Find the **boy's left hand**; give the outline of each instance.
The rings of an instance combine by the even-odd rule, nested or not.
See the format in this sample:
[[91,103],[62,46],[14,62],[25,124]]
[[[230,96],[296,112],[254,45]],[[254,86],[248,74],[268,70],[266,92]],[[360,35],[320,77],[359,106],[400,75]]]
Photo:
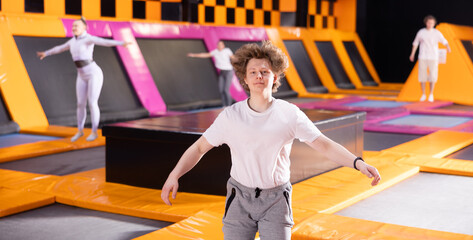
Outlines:
[[376,186],[379,182],[381,179],[380,175],[377,169],[374,167],[362,161],[359,161],[355,164],[357,164],[357,167],[360,171],[362,173],[368,177],[369,178],[373,178],[373,180],[371,184],[372,186]]

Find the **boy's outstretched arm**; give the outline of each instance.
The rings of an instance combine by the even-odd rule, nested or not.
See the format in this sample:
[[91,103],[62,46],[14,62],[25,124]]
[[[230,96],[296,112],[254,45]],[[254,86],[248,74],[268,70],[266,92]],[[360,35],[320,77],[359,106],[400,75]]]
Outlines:
[[172,190],[172,198],[175,199],[179,187],[178,182],[179,178],[189,171],[199,162],[203,155],[213,148],[213,147],[202,135],[197,141],[186,150],[178,162],[175,167],[169,175],[162,189],[161,197],[164,202],[168,205],[172,205],[169,199],[169,195]]
[[[323,135],[322,135],[312,142],[305,142],[312,148],[323,154],[331,160],[340,164],[344,166],[354,168],[353,164],[356,156],[346,149],[346,148]],[[358,160],[356,163],[356,168],[365,175],[370,178],[373,178],[371,185],[374,186],[378,184],[381,178],[377,169],[371,165],[367,164],[363,161]]]

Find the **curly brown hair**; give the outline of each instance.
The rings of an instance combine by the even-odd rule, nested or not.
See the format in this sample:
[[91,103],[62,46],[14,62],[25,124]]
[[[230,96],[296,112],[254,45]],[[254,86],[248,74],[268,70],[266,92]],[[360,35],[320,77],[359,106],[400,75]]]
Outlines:
[[278,87],[281,85],[280,80],[284,75],[284,73],[288,67],[288,60],[286,55],[279,48],[274,45],[269,41],[263,41],[260,45],[253,43],[244,45],[236,51],[233,58],[231,62],[234,68],[236,76],[237,76],[241,84],[246,91],[249,91],[249,87],[244,80],[246,75],[247,67],[248,62],[253,58],[258,59],[267,59],[270,63],[272,72],[277,76],[277,80],[273,85],[272,91],[276,92]]
[[435,20],[433,21],[437,22],[436,18],[432,15],[426,15],[428,16],[424,17],[424,24],[426,24],[428,20]]

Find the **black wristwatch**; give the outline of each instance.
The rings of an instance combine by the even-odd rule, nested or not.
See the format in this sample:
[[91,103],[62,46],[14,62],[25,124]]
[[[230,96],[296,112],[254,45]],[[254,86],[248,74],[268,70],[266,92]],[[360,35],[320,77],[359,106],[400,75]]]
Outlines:
[[354,161],[353,163],[354,169],[358,170],[359,172],[359,170],[356,166],[356,162],[359,160],[363,161],[364,163],[364,161],[361,157],[357,157]]

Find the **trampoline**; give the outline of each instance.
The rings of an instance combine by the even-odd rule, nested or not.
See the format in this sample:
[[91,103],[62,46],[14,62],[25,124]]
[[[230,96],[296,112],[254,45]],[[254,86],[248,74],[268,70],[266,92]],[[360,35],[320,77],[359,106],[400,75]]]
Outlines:
[[308,92],[319,93],[326,93],[328,92],[327,88],[323,86],[317,73],[311,61],[301,40],[284,40],[285,47],[286,47],[298,73],[305,87]]
[[5,169],[19,171],[42,174],[56,175],[60,176],[101,168],[105,167],[105,147],[96,147],[87,149],[71,151],[36,157],[14,161],[8,162],[0,163],[0,168]]
[[[45,50],[57,45],[65,43],[70,38],[56,38],[36,37],[14,36],[15,41],[37,95],[50,124],[57,125],[74,126],[77,124],[76,117],[76,98],[75,89],[77,73],[69,53],[64,53],[48,57],[41,62],[37,57],[35,52]],[[146,117],[150,114],[143,108],[135,93],[125,72],[115,48],[95,46],[94,59],[101,68],[104,74],[104,82],[99,102],[101,113],[101,123],[115,122],[119,121],[130,120]],[[88,118],[85,124],[90,124],[90,118]]]
[[466,234],[472,235],[473,209],[471,205],[473,183],[473,178],[460,176],[425,173],[420,173],[394,186],[344,209],[336,213],[338,215],[406,226]]
[[343,103],[344,106],[357,107],[376,108],[392,108],[404,106],[405,105],[410,103],[404,102],[387,101],[371,100],[364,100],[366,101],[361,101],[344,104]]
[[0,135],[0,148],[10,147],[13,146],[23,144],[38,142],[43,141],[47,141],[61,139],[58,137],[47,136],[41,135],[36,135],[26,134],[14,133],[12,134]]
[[448,156],[447,157],[447,158],[454,159],[471,160],[473,160],[473,145],[471,145],[469,146],[464,148]]
[[184,111],[205,108],[217,107],[222,105],[221,98],[218,88],[218,84],[217,73],[211,59],[188,58],[187,54],[193,52],[208,52],[203,40],[199,39],[152,39],[138,38],[137,42],[155,82],[169,110],[182,110]]
[[471,61],[473,62],[473,44],[471,40],[461,40],[462,43]]
[[9,113],[4,104],[3,99],[1,92],[0,93],[0,135],[14,133],[19,131],[19,127],[18,124],[13,121],[12,120]]
[[52,205],[5,217],[0,222],[0,231],[3,239],[48,239],[52,240],[69,239],[132,239],[172,224],[168,222],[159,221],[116,214],[91,210],[82,208],[74,207],[56,203]]
[[316,46],[318,49],[334,81],[338,88],[345,89],[354,89],[355,87],[351,82],[339,59],[332,42],[328,41],[315,41]]
[[375,81],[372,76],[369,72],[358,50],[354,41],[343,41],[343,43],[351,61],[361,81],[364,86],[378,86],[378,85]]
[[449,128],[454,127],[467,122],[473,120],[473,118],[468,117],[450,116],[423,115],[419,114],[411,114],[409,115],[381,122],[383,124],[397,125],[406,126],[432,127],[443,128]]

